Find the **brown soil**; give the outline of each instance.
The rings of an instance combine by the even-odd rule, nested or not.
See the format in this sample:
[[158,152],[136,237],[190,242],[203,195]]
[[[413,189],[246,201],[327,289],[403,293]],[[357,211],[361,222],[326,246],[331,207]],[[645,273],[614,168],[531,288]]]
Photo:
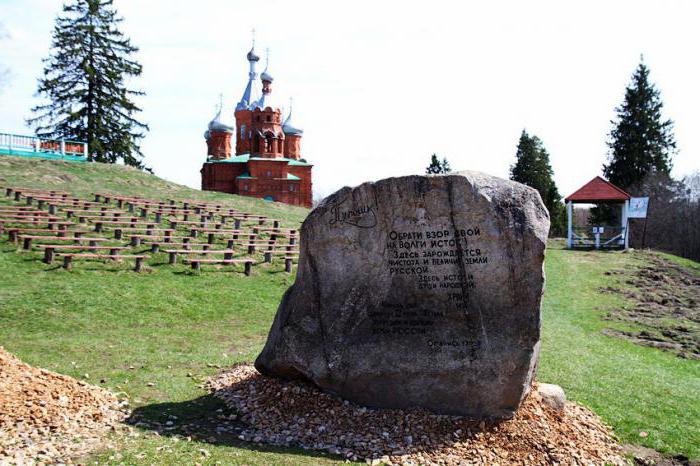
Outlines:
[[[635,330],[604,329],[605,334],[625,338],[638,344],[673,352],[681,357],[692,359],[700,359],[700,277],[695,272],[652,253],[641,253],[644,259],[644,265],[631,272],[631,276],[624,281],[633,288],[623,290],[616,287],[606,287],[601,291],[622,294],[628,299],[625,307],[612,310],[605,318],[634,324]],[[626,275],[626,271],[608,271],[606,275]]]
[[104,445],[104,437],[107,432],[116,429],[126,414],[124,408],[117,398],[106,390],[63,375],[27,365],[0,347],[0,464],[48,464],[68,462],[71,457],[79,456]]
[[499,422],[481,422],[458,417],[434,415],[419,409],[404,410],[368,409],[330,395],[302,382],[288,382],[260,375],[251,364],[243,364],[213,378],[207,383],[214,395],[240,414],[240,419],[249,427],[240,432],[239,439],[253,442],[326,451],[354,460],[363,459],[370,463],[446,465],[461,464],[519,464],[523,465],[580,464],[624,464],[619,447],[612,438],[609,430],[593,412],[574,403],[568,403],[563,411],[557,411],[544,404],[534,389],[513,419]]

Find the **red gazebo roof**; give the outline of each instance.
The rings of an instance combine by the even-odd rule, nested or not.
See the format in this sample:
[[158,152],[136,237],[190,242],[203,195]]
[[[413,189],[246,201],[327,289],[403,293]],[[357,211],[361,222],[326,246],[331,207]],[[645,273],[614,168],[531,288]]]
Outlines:
[[631,197],[628,193],[599,176],[597,176],[565,199],[567,201],[589,203],[608,203],[617,201],[622,202],[630,199]]

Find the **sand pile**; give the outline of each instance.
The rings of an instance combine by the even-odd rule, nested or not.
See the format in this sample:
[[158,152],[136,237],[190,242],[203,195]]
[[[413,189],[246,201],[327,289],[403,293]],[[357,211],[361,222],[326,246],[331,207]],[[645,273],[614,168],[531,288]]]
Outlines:
[[72,457],[82,455],[103,444],[105,433],[116,428],[127,413],[124,405],[115,396],[106,390],[60,374],[27,365],[0,347],[0,464],[24,464],[66,462]]
[[473,421],[458,417],[433,415],[423,410],[379,410],[364,408],[324,393],[308,384],[284,381],[260,375],[251,365],[240,365],[209,380],[209,388],[232,409],[240,413],[240,419],[250,428],[239,435],[241,440],[327,451],[354,460],[365,460],[369,463],[418,464],[523,464],[527,465],[556,464],[626,464],[620,455],[620,448],[611,437],[609,430],[591,410],[569,402],[562,412],[545,405],[534,390],[512,420],[495,423]]

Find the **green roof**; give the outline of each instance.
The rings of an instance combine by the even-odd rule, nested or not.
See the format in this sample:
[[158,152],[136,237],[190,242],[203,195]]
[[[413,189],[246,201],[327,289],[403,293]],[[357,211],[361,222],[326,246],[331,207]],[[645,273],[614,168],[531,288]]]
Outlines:
[[248,172],[244,172],[244,173],[236,177],[238,179],[255,179],[255,177],[252,177]]
[[287,174],[287,180],[300,180],[300,178],[292,174]]
[[242,155],[233,156],[229,159],[225,160],[212,160],[207,163],[246,163],[249,161],[268,161],[287,162],[291,166],[312,166],[311,164],[292,159],[286,158],[274,158],[252,157],[248,154],[240,154]]
[[63,155],[59,153],[49,152],[41,152],[27,151],[5,148],[0,148],[0,155],[7,155],[18,156],[28,158],[38,158],[54,160],[61,160],[81,162],[85,162],[87,159],[83,156],[79,156]]

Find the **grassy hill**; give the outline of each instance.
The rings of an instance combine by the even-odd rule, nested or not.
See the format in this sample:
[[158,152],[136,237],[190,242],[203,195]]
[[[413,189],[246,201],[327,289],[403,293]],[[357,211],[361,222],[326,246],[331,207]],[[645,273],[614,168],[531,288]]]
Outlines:
[[0,156],[0,186],[16,186],[39,189],[61,189],[90,200],[93,192],[103,192],[157,199],[166,199],[170,198],[183,199],[195,198],[207,202],[218,202],[242,210],[264,215],[298,225],[308,214],[308,209],[263,200],[208,191],[197,190],[171,182],[128,166],[91,163],[79,163],[7,156]]
[[[142,424],[135,437],[116,437],[117,447],[89,459],[104,464],[336,464],[338,459],[292,449],[279,449],[240,442],[235,435],[216,431],[216,416],[227,414],[200,386],[204,378],[233,363],[253,360],[262,347],[281,296],[294,278],[273,268],[256,268],[252,278],[225,270],[193,274],[184,266],[152,266],[148,273],[136,274],[127,270],[80,267],[70,272],[40,263],[37,252],[20,252],[3,237],[0,242],[0,344],[30,364],[55,370],[128,395]],[[658,255],[648,253],[588,252],[568,251],[556,240],[547,251],[540,381],[561,384],[572,399],[592,408],[611,424],[622,442],[641,444],[663,451],[700,458],[700,362],[603,334],[605,328],[629,329],[633,325],[604,320],[608,310],[626,306],[622,293],[603,293],[602,289],[613,287],[627,288],[632,273]],[[91,164],[33,161],[4,157],[0,159],[0,184],[62,189],[86,196],[97,190],[155,198],[179,197],[212,200],[298,224],[308,212],[303,209],[223,194],[198,192],[125,167]],[[683,260],[684,267],[697,268],[699,264]]]

